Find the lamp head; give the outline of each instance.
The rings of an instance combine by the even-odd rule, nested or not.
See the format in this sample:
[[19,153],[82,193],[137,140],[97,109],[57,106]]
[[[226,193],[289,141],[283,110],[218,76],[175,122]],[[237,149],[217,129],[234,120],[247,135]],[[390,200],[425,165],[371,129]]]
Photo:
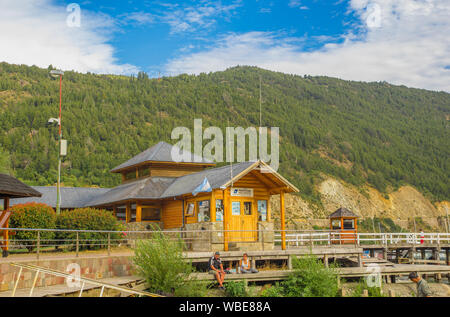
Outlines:
[[52,77],[56,77],[63,76],[64,74],[64,72],[60,70],[52,70],[51,69],[50,74]]

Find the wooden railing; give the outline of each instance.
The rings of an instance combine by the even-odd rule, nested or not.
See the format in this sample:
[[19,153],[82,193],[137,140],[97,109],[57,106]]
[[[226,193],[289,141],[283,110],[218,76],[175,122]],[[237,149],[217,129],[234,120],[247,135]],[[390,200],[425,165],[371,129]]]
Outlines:
[[[363,245],[374,245],[372,244],[383,245],[410,244],[418,245],[423,244],[450,244],[450,233],[426,233],[422,234],[418,233],[359,233],[340,231],[336,231],[334,232],[320,232],[286,233],[286,242],[289,246],[320,245],[350,244]],[[275,242],[281,242],[281,233],[275,233]]]

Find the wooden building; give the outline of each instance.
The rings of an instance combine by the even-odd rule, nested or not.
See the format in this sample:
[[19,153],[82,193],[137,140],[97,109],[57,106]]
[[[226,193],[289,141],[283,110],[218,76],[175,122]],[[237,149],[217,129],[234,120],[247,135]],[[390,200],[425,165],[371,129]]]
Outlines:
[[[246,248],[257,248],[264,236],[261,231],[273,229],[269,200],[271,195],[280,194],[281,229],[285,231],[285,213],[284,194],[299,191],[296,187],[262,161],[240,163],[218,167],[212,162],[183,151],[165,142],[160,142],[110,171],[122,175],[122,184],[103,193],[86,203],[86,205],[114,210],[116,217],[126,223],[130,229],[148,229],[150,224],[156,224],[165,230],[174,229],[195,230],[216,230],[220,232],[209,243],[215,245],[213,249],[228,250],[231,244],[244,244]],[[172,159],[172,153],[180,153],[185,157],[191,157],[190,161],[176,162]],[[285,249],[285,232],[282,232],[282,248]],[[270,243],[270,238],[266,238],[266,242]]]
[[3,228],[9,228],[9,220],[11,213],[9,209],[9,202],[11,198],[36,197],[40,197],[41,193],[21,182],[15,178],[11,176],[4,174],[0,174],[0,197],[3,201],[3,209],[0,213],[0,229],[2,239],[0,243],[2,250],[3,257],[6,257],[8,254],[8,230],[1,230]]
[[349,210],[345,208],[341,207],[334,212],[329,216],[330,222],[330,230],[336,233],[335,238],[332,242],[336,244],[352,244],[356,243],[357,224],[357,220],[358,216]]

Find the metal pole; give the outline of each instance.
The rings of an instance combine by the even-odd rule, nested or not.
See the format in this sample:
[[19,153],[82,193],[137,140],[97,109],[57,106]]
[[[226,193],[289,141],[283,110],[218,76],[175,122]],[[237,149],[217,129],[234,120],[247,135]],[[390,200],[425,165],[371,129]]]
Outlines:
[[59,118],[59,139],[58,160],[58,170],[57,189],[57,193],[56,212],[58,216],[60,213],[60,188],[61,168],[61,150],[62,130],[62,75],[60,75],[60,97]]
[[24,268],[20,267],[16,282],[15,283],[12,293],[11,297],[14,297],[15,295],[16,290],[19,282],[20,280],[21,274],[23,269]]
[[37,270],[35,275],[31,289],[29,295],[30,298],[32,294],[37,281],[38,276],[40,272],[40,270]]

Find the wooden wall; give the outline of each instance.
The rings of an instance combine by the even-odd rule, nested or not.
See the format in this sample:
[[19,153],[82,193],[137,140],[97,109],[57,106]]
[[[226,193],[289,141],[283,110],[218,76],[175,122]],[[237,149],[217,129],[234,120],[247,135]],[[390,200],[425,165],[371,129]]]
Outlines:
[[164,224],[164,229],[182,228],[183,222],[183,206],[181,200],[167,200],[162,202],[162,214],[161,219]]

